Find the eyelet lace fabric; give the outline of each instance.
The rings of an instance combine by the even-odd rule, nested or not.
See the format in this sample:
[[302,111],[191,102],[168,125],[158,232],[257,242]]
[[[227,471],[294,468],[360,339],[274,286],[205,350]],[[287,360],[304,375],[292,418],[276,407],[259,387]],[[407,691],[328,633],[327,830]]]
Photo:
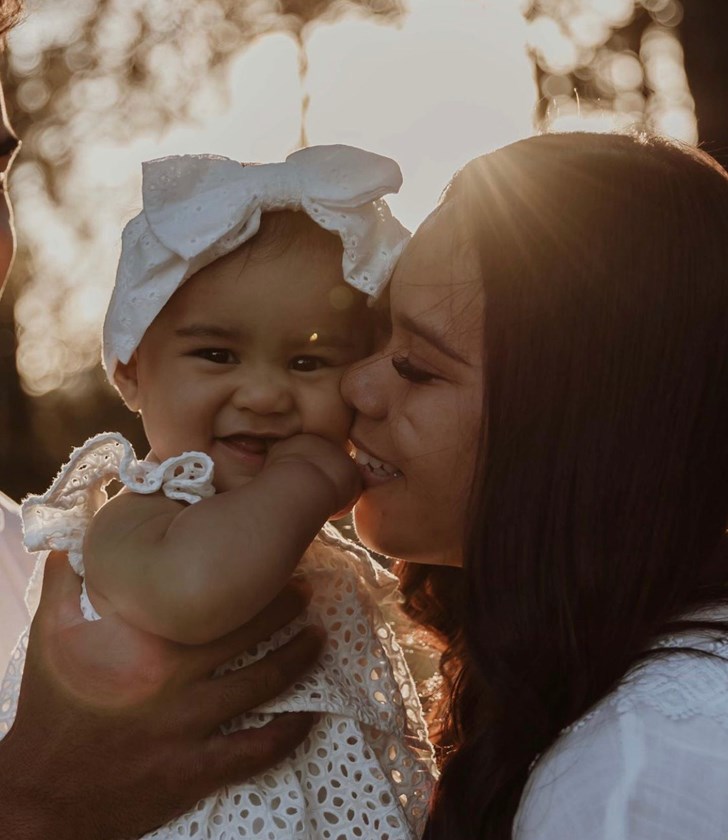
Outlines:
[[[422,833],[436,773],[433,754],[415,687],[403,654],[384,613],[395,611],[400,598],[396,578],[374,561],[365,550],[341,537],[335,529],[327,525],[307,551],[296,572],[310,580],[314,592],[307,613],[254,649],[244,653],[221,669],[221,673],[245,666],[286,642],[306,624],[317,623],[327,631],[328,641],[317,666],[280,697],[228,723],[224,732],[261,726],[279,712],[314,711],[321,715],[304,743],[277,766],[243,784],[224,787],[179,818],[144,836],[144,840],[160,838],[303,840],[416,840]],[[207,492],[203,478],[207,456],[186,452],[180,464],[145,465],[127,457],[131,446],[119,435],[107,435],[105,440],[94,439],[75,453],[41,502],[34,500],[23,515],[31,515],[33,546],[75,551],[78,570],[83,568],[80,548],[85,528],[104,497],[103,486],[117,476],[130,490],[145,492],[165,473],[157,489],[194,495]],[[28,639],[27,631],[16,647],[0,692],[0,738],[6,734],[14,719]]]
[[[514,829],[514,840],[561,840],[573,837],[609,840],[726,840],[728,831],[728,639],[693,632],[684,638],[667,637],[655,645],[660,654],[635,668],[615,691],[565,731],[535,766],[521,802]],[[684,652],[684,647],[704,652],[699,654]]]

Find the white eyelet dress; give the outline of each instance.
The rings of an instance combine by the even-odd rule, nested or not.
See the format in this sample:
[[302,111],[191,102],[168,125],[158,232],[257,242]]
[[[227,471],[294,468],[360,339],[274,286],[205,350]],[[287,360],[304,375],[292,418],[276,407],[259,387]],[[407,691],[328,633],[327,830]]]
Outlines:
[[[321,715],[306,740],[296,751],[272,769],[242,784],[222,788],[179,818],[145,835],[145,840],[160,838],[295,840],[415,840],[422,834],[436,770],[415,686],[400,647],[382,612],[399,601],[396,578],[374,561],[362,548],[342,538],[334,528],[326,526],[308,549],[296,570],[311,582],[314,594],[307,613],[252,651],[244,653],[220,670],[227,671],[245,666],[288,640],[305,624],[317,623],[327,631],[328,641],[318,665],[282,696],[228,723],[225,732],[262,725],[278,712],[315,711]],[[26,542],[35,550],[50,548],[69,551],[69,559],[80,574],[83,570],[80,548],[87,523],[105,499],[104,484],[116,477],[133,492],[163,492],[170,497],[192,501],[211,494],[211,461],[199,453],[187,453],[158,465],[136,460],[130,444],[119,434],[98,435],[74,453],[48,492],[24,507]],[[6,734],[14,720],[28,637],[26,630],[15,649],[0,692],[0,738]],[[96,616],[87,598],[81,607],[89,620]],[[38,581],[31,586],[30,599],[37,598]]]

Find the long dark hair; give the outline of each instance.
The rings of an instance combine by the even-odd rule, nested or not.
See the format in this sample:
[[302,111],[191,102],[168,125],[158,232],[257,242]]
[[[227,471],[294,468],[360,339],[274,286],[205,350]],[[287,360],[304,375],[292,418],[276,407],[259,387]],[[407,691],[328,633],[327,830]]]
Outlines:
[[403,573],[410,613],[442,634],[450,694],[445,738],[450,748],[431,813],[428,838],[508,840],[530,767],[567,727],[613,688],[661,632],[703,624],[684,619],[692,610],[728,600],[728,556],[725,533],[728,522],[728,177],[709,156],[657,138],[573,134],[533,137],[471,162],[455,176],[443,200],[453,206],[480,262],[485,293],[485,399],[481,467],[473,491],[463,571],[419,568]]

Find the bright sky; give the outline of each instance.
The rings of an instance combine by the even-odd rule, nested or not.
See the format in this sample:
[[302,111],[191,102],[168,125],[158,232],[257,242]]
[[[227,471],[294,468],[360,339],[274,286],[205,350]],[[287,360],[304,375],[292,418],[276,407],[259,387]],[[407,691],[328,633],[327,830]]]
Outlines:
[[[532,65],[525,52],[525,21],[514,1],[487,3],[470,0],[410,0],[410,11],[399,28],[355,17],[316,26],[307,41],[309,69],[305,87],[310,99],[306,128],[310,144],[345,142],[395,157],[406,176],[402,195],[391,204],[406,225],[416,227],[433,206],[452,173],[472,157],[532,133],[532,112],[536,89]],[[138,189],[140,161],[166,154],[210,152],[242,160],[267,161],[282,159],[299,144],[302,93],[295,40],[285,34],[272,34],[259,38],[232,63],[229,76],[229,104],[216,97],[202,126],[179,126],[160,138],[145,137],[128,147],[95,146],[87,149],[78,164],[78,176],[96,185],[101,177],[115,188],[131,180]]]

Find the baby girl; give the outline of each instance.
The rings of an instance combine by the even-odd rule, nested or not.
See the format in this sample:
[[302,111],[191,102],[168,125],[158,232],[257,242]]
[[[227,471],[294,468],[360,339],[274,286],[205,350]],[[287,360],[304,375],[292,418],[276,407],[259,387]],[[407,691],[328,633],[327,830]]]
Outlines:
[[[27,499],[23,507],[26,544],[34,550],[61,549],[84,580],[83,609],[89,621],[116,611],[135,626],[187,645],[223,636],[259,612],[293,575],[305,575],[314,592],[308,615],[228,665],[228,670],[245,665],[285,642],[305,623],[319,623],[328,633],[327,645],[317,668],[283,697],[230,724],[226,732],[263,724],[278,712],[317,711],[320,718],[300,748],[265,775],[210,796],[180,818],[148,834],[147,838],[291,838],[412,840],[421,834],[434,773],[433,758],[411,676],[384,612],[396,612],[396,580],[360,548],[345,540],[325,521],[352,504],[359,490],[358,473],[346,449],[351,413],[338,392],[345,367],[370,352],[374,311],[367,305],[385,286],[409,234],[392,216],[382,196],[399,188],[402,178],[394,161],[347,146],[305,148],[278,164],[245,165],[214,156],[172,157],[144,164],[143,209],[125,228],[117,277],[104,328],[104,366],[129,408],[140,413],[152,452],[141,462],[121,434],[99,434],[73,453],[46,494]],[[14,718],[23,649],[22,639],[0,695],[0,732],[6,732]],[[120,480],[123,490],[107,500],[105,485]]]

